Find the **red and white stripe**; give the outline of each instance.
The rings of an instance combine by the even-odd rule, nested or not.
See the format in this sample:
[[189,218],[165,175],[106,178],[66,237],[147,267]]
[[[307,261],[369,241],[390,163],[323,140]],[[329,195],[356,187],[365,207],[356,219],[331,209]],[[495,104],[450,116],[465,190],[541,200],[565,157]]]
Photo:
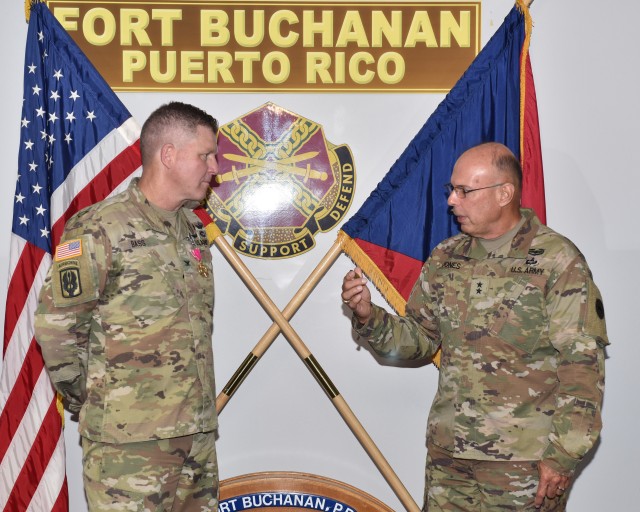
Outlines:
[[[52,256],[12,233],[10,253],[9,280],[6,309],[2,367],[0,378],[0,511],[66,511],[68,507],[66,480],[64,440],[62,429],[62,419],[57,407],[57,400],[45,370],[38,346],[34,338],[34,318],[39,292],[51,263]],[[66,221],[79,210],[124,189],[133,175],[140,173],[139,126],[132,118],[106,137],[74,167],[64,184],[55,191],[51,201],[53,246],[57,245]]]

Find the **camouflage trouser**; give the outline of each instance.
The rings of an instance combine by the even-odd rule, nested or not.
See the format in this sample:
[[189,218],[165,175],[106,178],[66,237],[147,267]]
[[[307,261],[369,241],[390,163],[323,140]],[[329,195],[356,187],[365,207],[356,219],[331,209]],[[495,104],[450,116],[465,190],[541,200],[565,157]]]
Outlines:
[[218,471],[215,446],[215,432],[210,432],[163,440],[120,444],[99,443],[82,438],[84,478],[85,493],[90,511],[164,512],[173,511],[206,512],[217,511],[218,501]]
[[429,443],[427,459],[424,511],[453,511],[478,512],[511,511],[559,512],[565,511],[567,495],[552,499],[545,498],[542,508],[536,509],[534,503],[539,478],[537,461],[499,462],[458,459],[451,457],[451,453]]

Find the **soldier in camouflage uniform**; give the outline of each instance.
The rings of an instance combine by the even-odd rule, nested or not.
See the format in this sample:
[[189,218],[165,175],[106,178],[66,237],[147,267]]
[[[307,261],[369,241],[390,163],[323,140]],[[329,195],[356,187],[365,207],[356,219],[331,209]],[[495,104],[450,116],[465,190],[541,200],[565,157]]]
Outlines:
[[432,357],[440,346],[442,352],[438,387],[428,420],[425,510],[491,511],[496,510],[565,510],[565,490],[578,463],[595,443],[601,429],[601,407],[604,385],[604,347],[608,344],[602,299],[583,256],[569,240],[540,223],[533,211],[519,208],[522,174],[517,158],[504,146],[488,142],[464,153],[453,168],[448,202],[463,232],[439,244],[428,258],[407,302],[406,317],[397,317],[370,303],[371,296],[359,269],[349,272],[343,281],[342,299],[353,311],[353,328],[383,357],[408,360]]
[[152,113],[141,131],[142,176],[133,180],[126,191],[77,213],[67,224],[42,290],[36,316],[36,334],[50,378],[70,411],[79,413],[79,431],[82,437],[84,481],[89,510],[161,511],[215,511],[218,503],[218,473],[215,447],[216,413],[212,347],[213,283],[212,260],[204,227],[191,209],[206,196],[212,178],[217,172],[216,119],[194,106],[171,102]]

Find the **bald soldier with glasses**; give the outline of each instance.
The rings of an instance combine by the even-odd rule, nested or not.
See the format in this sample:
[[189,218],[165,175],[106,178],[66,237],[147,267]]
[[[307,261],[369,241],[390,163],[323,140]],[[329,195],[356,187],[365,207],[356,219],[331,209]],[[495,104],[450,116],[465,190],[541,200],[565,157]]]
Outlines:
[[440,347],[442,353],[438,387],[430,411],[427,433],[427,458],[424,511],[565,510],[569,485],[578,464],[595,444],[601,429],[601,406],[603,397],[605,346],[609,344],[605,324],[603,302],[584,257],[571,241],[542,224],[532,210],[520,207],[522,176],[521,165],[509,149],[499,143],[485,143],[465,151],[456,162],[447,189],[449,206],[462,232],[438,244],[427,260],[408,300],[405,317],[398,317],[371,303],[371,294],[359,268],[349,272],[342,282],[342,300],[353,311],[352,328],[382,357],[398,360],[429,360]]

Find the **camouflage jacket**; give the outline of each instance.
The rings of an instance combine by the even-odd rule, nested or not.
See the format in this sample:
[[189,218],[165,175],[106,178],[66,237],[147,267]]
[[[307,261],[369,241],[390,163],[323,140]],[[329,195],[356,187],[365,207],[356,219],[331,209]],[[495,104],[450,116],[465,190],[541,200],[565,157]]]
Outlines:
[[604,385],[604,348],[608,343],[602,301],[584,257],[570,241],[542,224],[531,210],[522,209],[526,221],[510,243],[490,255],[477,240],[465,234],[456,235],[437,246],[424,265],[407,304],[405,317],[393,316],[375,305],[372,317],[365,325],[353,323],[357,332],[368,339],[373,349],[382,356],[403,359],[429,358],[441,347],[442,353],[438,387],[429,416],[428,439],[459,458],[479,460],[541,460],[557,471],[569,475],[597,440],[601,427],[601,407]]
[[81,435],[95,441],[122,443],[181,436],[215,429],[217,425],[214,382],[212,344],[213,275],[211,254],[203,226],[194,213],[185,208],[177,215],[185,227],[185,236],[177,241],[142,194],[135,179],[126,191],[80,212],[69,221],[40,294],[35,331],[50,378],[72,411],[79,411],[79,430]]

